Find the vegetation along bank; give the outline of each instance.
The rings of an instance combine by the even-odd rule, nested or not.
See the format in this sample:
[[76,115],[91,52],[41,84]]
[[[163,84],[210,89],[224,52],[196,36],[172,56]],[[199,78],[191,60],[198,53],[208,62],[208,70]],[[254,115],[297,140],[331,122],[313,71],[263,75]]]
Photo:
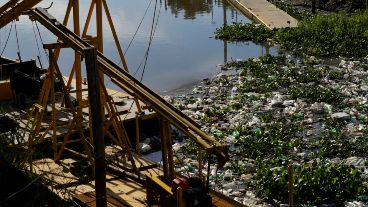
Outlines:
[[[299,15],[300,25],[296,28],[287,28],[276,31],[269,31],[261,25],[238,23],[222,27],[215,32],[217,38],[233,41],[255,41],[259,43],[277,44],[287,53],[276,56],[267,55],[259,58],[230,62],[222,67],[233,72],[224,72],[197,85],[190,94],[166,98],[176,106],[203,126],[203,129],[230,146],[231,159],[224,169],[211,169],[211,185],[218,190],[249,206],[280,206],[288,203],[288,167],[293,168],[294,192],[294,204],[301,206],[366,206],[368,199],[368,163],[367,159],[368,145],[368,104],[367,100],[368,94],[368,13],[363,10],[358,11],[344,10],[337,13],[324,11],[312,16],[307,10],[298,8],[291,4],[283,5]],[[177,141],[173,146],[177,162],[183,164],[179,170],[189,174],[197,172],[195,157],[190,157],[188,152],[196,152],[195,145],[185,138],[183,142]],[[327,64],[325,60],[331,58],[338,58],[337,64]]]

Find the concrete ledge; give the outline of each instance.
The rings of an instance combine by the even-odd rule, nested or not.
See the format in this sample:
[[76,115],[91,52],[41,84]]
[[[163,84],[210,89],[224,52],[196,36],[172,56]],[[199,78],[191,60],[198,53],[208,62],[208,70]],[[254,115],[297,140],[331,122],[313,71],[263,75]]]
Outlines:
[[265,26],[270,29],[276,29],[290,27],[296,27],[298,23],[296,19],[292,17],[284,11],[276,7],[276,6],[265,0],[228,0],[228,2],[238,9],[242,13],[246,16],[251,20],[264,25]]

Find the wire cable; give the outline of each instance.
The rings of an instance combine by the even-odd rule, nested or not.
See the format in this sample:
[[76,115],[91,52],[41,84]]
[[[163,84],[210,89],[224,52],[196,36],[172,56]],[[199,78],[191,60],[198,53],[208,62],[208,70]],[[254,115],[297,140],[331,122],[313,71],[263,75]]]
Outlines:
[[13,26],[13,22],[12,21],[11,27],[10,27],[8,35],[4,46],[0,55],[1,56],[2,56],[6,48],[11,34]]
[[[153,19],[151,31],[150,39],[146,54],[145,61],[144,60],[144,65],[140,80],[141,82],[143,79],[143,78],[146,68],[148,58],[149,54],[149,53],[154,36],[157,28],[158,22],[160,16],[161,8],[161,4],[158,12],[157,19]],[[155,4],[155,13],[156,11],[156,6]],[[157,0],[156,1],[156,5],[157,3]]]
[[[146,64],[148,57],[150,49],[151,43],[152,45],[153,37],[154,35],[157,27],[158,19],[157,17],[157,22],[156,19],[157,1],[158,0],[156,0],[155,9],[154,13],[153,20],[151,28],[150,38],[148,46],[141,62],[134,73],[134,75],[135,77],[141,68],[142,64],[144,64],[144,69],[145,71]],[[140,80],[141,81],[142,81],[144,73],[143,71]],[[161,9],[161,4],[160,6],[160,8],[159,13]],[[156,22],[156,26],[155,23],[155,21]],[[159,18],[159,15],[158,16]],[[155,28],[154,26],[155,25]]]
[[[148,46],[142,61],[141,62],[134,74],[134,76],[137,74],[140,69],[142,64],[144,63],[144,65],[140,80],[141,81],[142,81],[146,67],[146,65],[150,49],[157,26],[159,17],[160,16],[161,6],[161,4],[159,10],[157,17],[157,20],[156,18],[157,4],[158,0],[156,0],[155,5],[154,13],[153,18],[151,29],[150,38]],[[133,106],[134,102],[134,100],[131,104],[127,114],[125,116],[123,120],[127,120],[126,119]]]
[[16,40],[18,52],[18,55],[21,62],[21,57],[20,46],[19,42],[18,33],[16,22],[17,21],[13,20],[14,22],[15,30]]
[[43,64],[41,58],[41,51],[40,50],[39,43],[36,33],[34,24],[32,21],[32,27],[34,35],[35,38],[38,51],[38,54],[40,58],[40,62],[41,66],[41,68]]
[[[153,0],[150,0],[150,1],[144,13],[143,17],[142,17],[138,26],[133,36],[124,52],[124,55],[126,55],[129,49],[137,34],[137,33],[139,30],[148,11],[149,8]],[[121,59],[120,62],[117,64],[120,65],[121,63]]]
[[[41,41],[42,45],[44,45],[44,42],[41,35],[39,27],[36,21],[35,23],[38,33],[39,37]],[[49,58],[49,56],[46,49],[44,49],[45,56],[48,58]]]
[[[150,1],[144,13],[143,17],[142,17],[138,26],[133,36],[128,45],[123,54],[124,54],[124,56],[126,55],[129,49],[137,34],[137,33],[139,30],[147,13],[153,0],[150,0]],[[120,58],[118,65],[119,65],[123,62],[122,61]],[[109,85],[111,83],[111,79],[109,82],[105,85]]]

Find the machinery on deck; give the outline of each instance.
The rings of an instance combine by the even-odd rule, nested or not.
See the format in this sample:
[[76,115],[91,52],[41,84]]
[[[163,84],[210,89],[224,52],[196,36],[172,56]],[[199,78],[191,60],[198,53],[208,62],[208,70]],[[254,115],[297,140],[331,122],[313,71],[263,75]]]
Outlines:
[[[171,126],[174,126],[196,143],[200,149],[198,154],[199,168],[203,169],[203,152],[207,153],[209,157],[216,154],[218,167],[224,166],[228,159],[227,148],[212,137],[202,131],[199,125],[132,76],[129,73],[112,20],[110,13],[105,0],[91,0],[91,4],[83,31],[80,34],[79,23],[79,5],[78,0],[69,0],[64,21],[60,23],[43,8],[30,9],[42,0],[10,0],[0,8],[0,28],[16,19],[22,14],[28,15],[32,21],[36,21],[40,23],[59,39],[54,43],[43,45],[49,56],[49,66],[38,101],[30,111],[28,121],[25,126],[26,131],[24,135],[28,137],[27,147],[33,152],[36,145],[44,142],[48,137],[51,141],[54,161],[58,162],[63,156],[65,150],[72,151],[66,147],[73,144],[77,141],[71,139],[72,133],[76,131],[83,146],[83,152],[77,154],[81,157],[87,159],[94,168],[96,197],[97,206],[106,206],[106,188],[103,183],[106,182],[104,137],[101,132],[115,145],[120,147],[124,153],[120,159],[128,159],[129,167],[125,169],[133,174],[140,181],[145,180],[147,189],[147,205],[178,206],[185,206],[185,197],[189,200],[190,196],[183,196],[183,192],[191,188],[192,192],[185,195],[192,195],[192,201],[187,201],[188,206],[199,195],[202,200],[196,202],[201,204],[210,203],[210,199],[206,197],[209,190],[207,177],[207,186],[200,183],[204,181],[201,169],[199,173],[200,180],[191,179],[187,181],[181,176],[176,174],[173,158],[171,131]],[[163,174],[159,177],[145,175],[144,179],[141,172],[149,167],[141,168],[136,166],[138,158],[137,146],[132,146],[117,107],[104,85],[104,77],[108,77],[114,83],[132,97],[137,108],[136,119],[143,115],[143,110],[148,109],[154,111],[160,123],[161,144],[163,167]],[[103,55],[102,11],[104,10],[112,32],[123,67],[123,69]],[[75,59],[68,81],[64,83],[64,77],[59,68],[57,62],[61,48],[72,48],[75,52]],[[87,36],[90,21],[95,7],[96,7],[96,16],[97,32],[96,37]],[[86,58],[86,71],[89,78],[88,84],[82,84],[81,59]],[[67,124],[62,126],[58,124],[57,117],[58,113],[69,113],[71,117]],[[89,94],[96,92],[100,95],[100,99],[83,98],[84,87],[88,87]],[[51,120],[49,126],[45,128],[41,124],[50,105]],[[72,10],[73,12],[74,31],[69,30],[66,26]],[[66,132],[60,140],[56,132],[59,127],[66,127]],[[75,82],[75,100],[72,96],[71,85],[74,78]],[[139,124],[136,124],[136,145],[139,143]],[[55,86],[55,81],[61,82],[59,93]],[[207,163],[208,171],[211,163]],[[100,126],[98,121],[102,121]]]

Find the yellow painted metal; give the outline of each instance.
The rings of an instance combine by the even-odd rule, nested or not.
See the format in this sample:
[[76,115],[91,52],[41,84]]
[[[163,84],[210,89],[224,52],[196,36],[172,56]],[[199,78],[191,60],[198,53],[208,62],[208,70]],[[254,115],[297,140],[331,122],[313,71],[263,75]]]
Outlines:
[[[73,0],[69,0],[66,11],[63,21],[63,25],[67,26],[70,14],[73,7]],[[60,53],[60,48],[57,48],[54,53],[55,53],[55,59],[58,60]],[[57,42],[58,42],[61,40],[58,38]],[[73,67],[74,69],[74,64]]]
[[180,187],[178,187],[176,191],[177,192],[176,197],[177,203],[177,207],[182,207],[186,206],[184,204],[183,193],[183,189]]
[[[108,76],[120,87],[124,89],[139,100],[152,107],[163,119],[168,121],[174,125],[185,133],[205,150],[210,151],[218,155],[220,159],[220,164],[224,164],[228,157],[227,153],[224,146],[220,144],[213,138],[209,136],[200,130],[200,126],[177,109],[163,100],[160,96],[156,94],[137,80],[124,70],[122,69],[102,55],[102,53],[98,53],[98,58],[99,70]],[[69,45],[78,53],[78,55],[83,53],[83,49],[90,46],[89,44],[84,41],[76,34],[68,31],[68,29],[59,24],[55,24],[54,20],[49,20],[47,14],[45,17],[45,10],[42,14],[42,9],[38,9],[29,11],[33,18],[37,20],[57,36],[65,43]],[[103,38],[102,29],[102,0],[96,0],[96,12],[98,36],[98,46],[101,52],[103,51],[102,36]],[[73,11],[78,9],[74,1],[73,7]],[[77,28],[74,29],[78,32]]]
[[174,168],[173,155],[172,146],[171,129],[170,124],[167,120],[163,119],[161,121],[161,134],[162,148],[163,154],[162,158],[163,160],[165,180],[169,183],[173,180],[175,175]]
[[103,44],[103,30],[102,13],[102,0],[95,0],[96,2],[96,17],[97,35],[98,43],[97,47],[99,52],[103,53],[104,49]]
[[[75,50],[74,61],[75,59],[74,66],[75,71],[76,87],[76,94],[77,102],[78,104],[82,103],[82,80],[81,63],[81,59],[80,54],[76,51]],[[79,13],[79,0],[73,0],[73,21],[74,33],[79,36],[80,36],[80,23],[79,18],[80,20]],[[81,107],[77,107],[77,116],[79,120],[82,120],[82,109]]]
[[113,21],[110,14],[109,9],[107,5],[106,0],[102,0],[106,15],[111,29],[116,46],[117,49],[122,63],[123,64],[123,68],[127,71],[129,71],[126,62],[119,40],[117,36],[117,34],[114,26]]
[[174,196],[174,195],[170,187],[159,178],[155,176],[147,176],[147,178],[151,180],[154,183],[159,186],[160,186],[160,188],[164,190],[168,195],[173,196]]
[[82,37],[86,37],[86,36],[88,29],[92,16],[94,10],[95,4],[95,0],[92,0],[91,3],[88,14],[87,15],[87,16],[84,28],[82,33]]
[[53,130],[52,133],[52,137],[51,137],[54,154],[54,158],[56,158],[57,152],[57,141],[56,132],[57,128],[56,117],[57,119],[56,110],[56,106],[55,87],[55,79],[54,64],[52,60],[50,63],[49,75],[51,76],[51,94],[52,112],[52,121],[50,125],[51,125]]
[[[170,124],[174,125],[193,140],[204,150],[217,155],[219,159],[219,166],[223,165],[228,159],[227,151],[225,146],[219,143],[212,137],[203,132],[198,124],[166,101],[128,73],[122,50],[118,49],[124,68],[124,70],[102,55],[103,49],[102,10],[104,5],[105,10],[115,41],[116,46],[120,48],[120,43],[118,40],[105,0],[92,0],[90,8],[83,31],[82,37],[86,36],[92,13],[96,3],[97,43],[97,47],[100,51],[97,55],[97,60],[100,72],[110,77],[112,81],[131,95],[135,97],[135,101],[140,111],[139,100],[150,107],[162,118],[163,149],[164,153],[166,177],[168,181],[174,177],[174,168],[172,158]],[[64,21],[66,25],[72,6],[74,19],[74,34],[61,24],[50,18],[46,11],[40,8],[28,11],[32,18],[38,21],[59,38],[59,40],[68,45],[75,50],[75,61],[72,73],[75,69],[77,84],[77,91],[81,91],[78,85],[82,85],[82,77],[77,74],[81,74],[80,67],[80,55],[83,54],[84,49],[91,46],[80,37],[79,20],[79,4],[78,0],[70,0],[66,15]],[[50,55],[50,61],[55,61],[54,65],[57,76],[63,83],[63,91],[74,118],[62,143],[55,156],[55,160],[59,160],[71,133],[71,129],[75,127],[79,131],[89,158],[92,159],[90,149],[94,148],[84,136],[82,126],[80,120],[77,116],[76,108],[72,106],[69,93],[67,88],[64,84],[61,73],[57,65],[55,51],[49,49]],[[129,148],[128,140],[125,129],[123,128],[115,107],[110,100],[105,87],[102,92],[107,102],[102,104],[108,111],[110,120],[107,121],[113,125],[118,135],[118,142],[122,141],[122,145],[125,149]],[[43,86],[43,94],[40,98],[39,104],[33,107],[37,110],[38,114],[35,119],[30,119],[30,123],[39,131],[40,123],[44,109],[46,106],[50,91],[54,94],[53,82],[51,80]],[[170,194],[172,195],[171,189],[159,179],[154,177],[152,179]],[[55,115],[56,111],[55,104],[53,104],[53,122],[56,123]],[[56,101],[54,95],[52,95],[52,102]],[[129,157],[130,161],[134,162],[133,158]],[[54,124],[53,131],[57,128]],[[82,100],[80,96],[77,100]],[[30,142],[34,143],[31,138]],[[104,85],[102,80],[101,85]],[[128,155],[131,155],[128,150]]]
[[[84,136],[83,127],[81,122],[82,121],[77,118],[77,111],[76,107],[74,107],[70,98],[70,95],[66,88],[62,75],[58,66],[56,62],[55,57],[53,52],[50,48],[49,51],[50,62],[52,61],[55,68],[55,72],[57,76],[61,83],[65,99],[67,100],[67,105],[72,114],[75,125],[78,132],[82,140],[84,145],[85,151],[88,157],[92,164],[94,163],[92,157],[91,149],[93,149],[93,147],[89,140]],[[58,152],[59,157],[55,158],[56,162],[61,157],[62,151],[65,149],[60,149],[59,154]],[[64,142],[68,142],[68,138],[66,141],[64,138]],[[61,144],[65,146],[65,143]],[[54,84],[54,82],[51,83]]]

